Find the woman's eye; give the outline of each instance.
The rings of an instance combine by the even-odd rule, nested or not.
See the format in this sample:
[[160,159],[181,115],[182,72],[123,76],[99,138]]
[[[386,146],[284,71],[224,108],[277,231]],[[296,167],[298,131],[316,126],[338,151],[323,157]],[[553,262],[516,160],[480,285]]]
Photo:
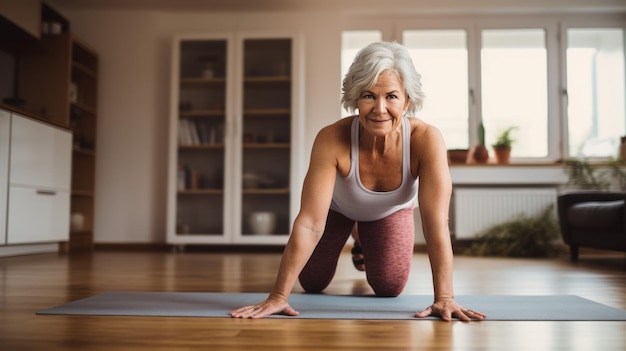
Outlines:
[[372,99],[374,98],[373,94],[364,94],[362,97],[362,98],[367,99]]
[[396,99],[397,97],[397,95],[391,94],[386,97],[389,99]]

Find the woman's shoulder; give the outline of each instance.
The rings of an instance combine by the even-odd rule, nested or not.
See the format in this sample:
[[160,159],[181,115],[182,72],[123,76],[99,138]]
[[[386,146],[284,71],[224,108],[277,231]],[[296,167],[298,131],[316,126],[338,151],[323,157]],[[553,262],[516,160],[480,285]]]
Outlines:
[[344,130],[345,128],[349,128],[351,127],[354,120],[358,116],[346,116],[348,117],[343,117],[328,126],[328,127],[337,128],[341,130]]
[[411,138],[412,142],[422,143],[426,143],[437,142],[441,141],[443,137],[440,131],[437,127],[433,125],[428,123],[421,119],[412,117],[414,118],[407,118],[410,122],[411,130]]
[[353,116],[349,117],[345,117],[324,127],[319,131],[318,136],[329,136],[333,138],[340,138],[350,134],[351,126],[352,126]]
[[318,133],[313,144],[312,157],[318,160],[332,160],[331,163],[336,166],[346,163],[344,160],[347,155],[349,161],[350,147],[350,120],[342,119],[322,128]]
[[419,118],[415,117],[408,118],[411,128],[411,134],[431,134],[433,133],[438,134],[439,130],[435,125],[430,124]]

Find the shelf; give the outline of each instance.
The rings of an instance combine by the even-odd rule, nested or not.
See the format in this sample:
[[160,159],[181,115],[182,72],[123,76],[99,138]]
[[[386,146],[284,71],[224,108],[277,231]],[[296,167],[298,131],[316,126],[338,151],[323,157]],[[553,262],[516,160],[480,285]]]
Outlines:
[[183,84],[225,84],[226,80],[225,78],[221,77],[214,77],[210,78],[204,77],[185,77],[180,79],[180,83]]
[[290,143],[286,142],[287,143],[245,143],[244,142],[243,147],[249,149],[289,149],[290,147]]
[[97,73],[91,69],[84,65],[78,62],[74,61],[73,63],[72,61],[72,67],[77,70],[93,79],[97,79]]
[[262,109],[246,109],[243,114],[246,116],[256,116],[277,115],[287,115],[287,116],[291,114],[291,110],[288,108],[264,108]]
[[220,143],[216,143],[214,144],[209,144],[189,145],[179,145],[179,150],[219,150],[224,149],[224,144]]
[[179,116],[182,117],[224,117],[226,111],[222,110],[182,110],[184,111],[179,111]]
[[192,189],[178,190],[178,194],[181,195],[221,195],[225,192],[224,191],[223,189],[210,189],[206,188],[208,189]]
[[243,190],[243,194],[250,195],[288,195],[290,192],[289,188],[244,188]]
[[292,79],[288,76],[255,76],[253,77],[247,77],[244,79],[244,83],[248,84],[267,83],[269,84],[274,83],[290,83]]

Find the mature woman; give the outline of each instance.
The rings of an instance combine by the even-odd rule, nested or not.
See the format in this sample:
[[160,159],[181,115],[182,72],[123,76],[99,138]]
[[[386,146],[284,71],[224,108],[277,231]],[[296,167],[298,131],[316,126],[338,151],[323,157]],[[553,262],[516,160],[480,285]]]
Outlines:
[[420,76],[415,70],[407,50],[398,43],[380,42],[369,45],[358,54],[343,82],[342,105],[359,115],[342,119],[322,129],[314,142],[308,172],[303,184],[301,208],[284,252],[273,290],[264,302],[231,311],[231,316],[241,318],[258,318],[277,313],[294,316],[299,314],[287,302],[297,278],[306,292],[319,292],[328,286],[335,273],[338,258],[354,226],[358,224],[358,245],[362,250],[368,282],[377,296],[398,296],[408,281],[413,252],[414,240],[413,208],[417,197],[432,271],[434,287],[434,303],[423,311],[416,313],[416,317],[438,316],[448,322],[454,317],[464,321],[485,319],[485,314],[463,308],[455,302],[453,288],[453,259],[448,224],[448,212],[451,193],[451,181],[447,163],[446,148],[440,132],[436,128],[410,116],[421,107],[422,99]]

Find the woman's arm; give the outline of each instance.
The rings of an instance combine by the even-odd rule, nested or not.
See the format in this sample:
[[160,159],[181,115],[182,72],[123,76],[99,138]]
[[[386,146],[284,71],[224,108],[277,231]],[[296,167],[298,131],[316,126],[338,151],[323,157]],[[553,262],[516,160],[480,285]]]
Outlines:
[[295,220],[293,230],[283,255],[273,292],[285,296],[289,295],[299,274],[310,257],[315,247],[323,234],[332,196],[337,169],[337,161],[333,151],[335,142],[332,130],[325,129],[317,137],[312,150],[310,165],[304,181],[303,186],[300,211]]
[[428,127],[421,138],[421,151],[418,159],[419,165],[419,180],[420,184],[418,197],[419,207],[425,239],[433,273],[434,292],[436,301],[448,299],[453,299],[453,257],[448,222],[449,207],[452,188],[451,179],[447,162],[445,145],[439,131],[432,127]]
[[487,317],[483,314],[465,309],[454,302],[453,271],[453,256],[448,219],[452,185],[447,159],[447,152],[443,138],[437,129],[427,125],[418,139],[416,152],[419,172],[419,190],[418,199],[423,231],[426,242],[432,272],[434,292],[434,304],[415,316],[424,317],[432,314],[440,316],[443,320],[448,321],[454,316],[467,322],[472,318],[481,319]]
[[295,315],[299,313],[289,306],[288,298],[295,284],[299,274],[310,257],[315,247],[323,234],[332,196],[337,169],[337,153],[338,147],[337,128],[331,126],[323,129],[317,136],[312,149],[310,164],[303,186],[300,211],[295,220],[291,235],[285,248],[281,261],[273,290],[267,300],[253,306],[245,306],[231,312],[231,316],[242,318],[259,318],[276,313],[281,313],[289,315]]

